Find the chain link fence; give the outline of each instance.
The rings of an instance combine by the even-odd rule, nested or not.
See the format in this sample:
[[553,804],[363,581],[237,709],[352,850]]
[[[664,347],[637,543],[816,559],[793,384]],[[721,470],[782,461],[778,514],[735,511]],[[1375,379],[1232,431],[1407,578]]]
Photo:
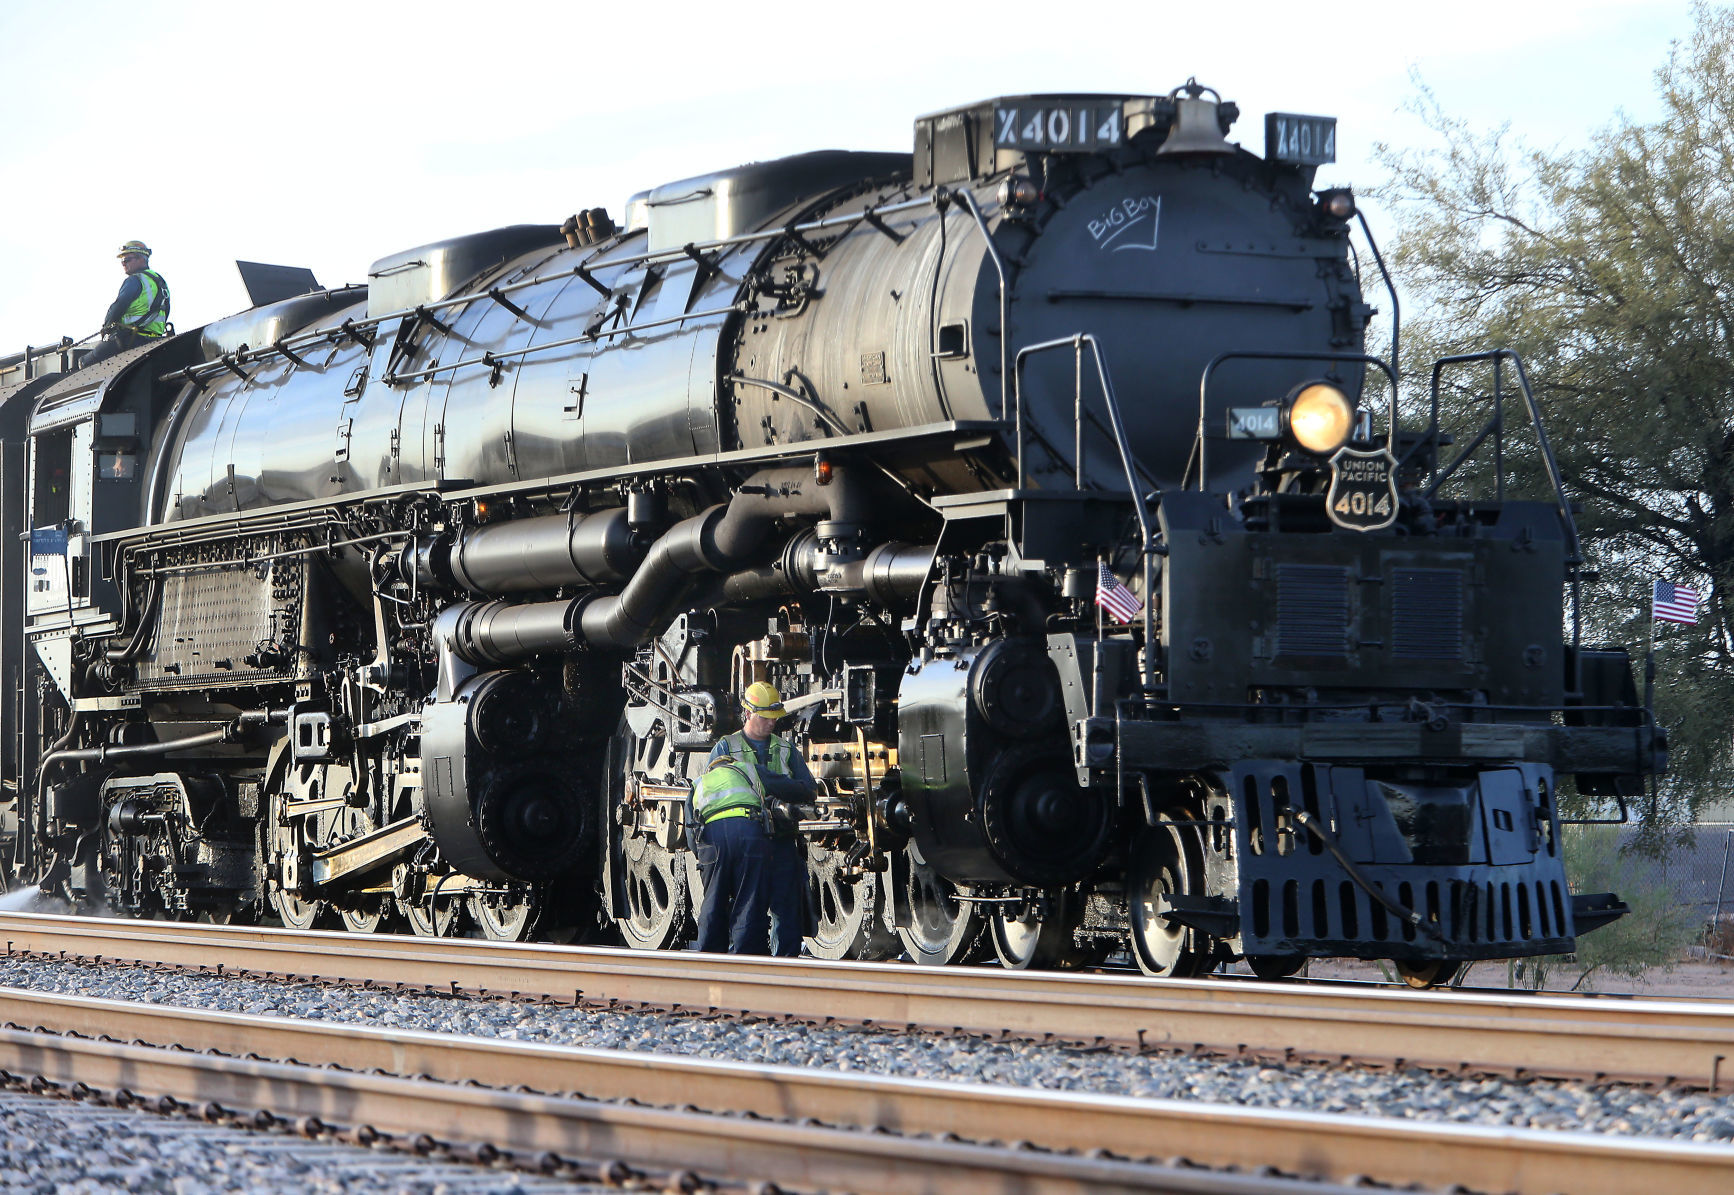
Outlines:
[[1627,869],[1635,882],[1652,884],[1672,892],[1682,908],[1707,929],[1705,939],[1710,956],[1724,958],[1734,952],[1734,822],[1700,823],[1684,830],[1684,840],[1673,846],[1661,859],[1644,852],[1623,850],[1636,841],[1636,831],[1627,830],[1620,837]]

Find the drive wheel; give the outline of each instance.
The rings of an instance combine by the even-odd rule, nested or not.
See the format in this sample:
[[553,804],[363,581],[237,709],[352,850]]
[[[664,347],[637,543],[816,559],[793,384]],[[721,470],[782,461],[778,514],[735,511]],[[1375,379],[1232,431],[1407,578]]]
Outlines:
[[906,893],[910,910],[910,924],[897,930],[905,951],[914,962],[924,965],[944,965],[973,961],[978,955],[984,922],[975,903],[957,900],[957,888],[928,865],[912,840],[907,847],[908,876]]
[[532,892],[525,890],[517,890],[509,892],[475,892],[470,895],[467,902],[468,911],[483,938],[495,941],[523,941],[528,939],[534,931],[539,914],[539,903]]
[[1074,970],[1088,964],[1091,952],[1077,947],[1074,931],[1082,920],[1078,898],[1068,890],[1050,894],[1046,917],[1038,917],[1036,909],[1030,905],[1001,905],[991,916],[989,924],[995,953],[1003,967],[1014,970]]
[[405,919],[414,935],[424,937],[453,937],[465,902],[461,895],[440,896],[433,894],[437,888],[437,880],[429,885],[429,893],[416,900],[396,899],[394,903]]
[[687,869],[682,857],[648,837],[635,835],[624,838],[621,844],[622,875],[620,908],[616,912],[616,925],[627,946],[641,950],[663,950],[680,946],[691,920],[688,899]]
[[1409,987],[1419,989],[1448,986],[1457,977],[1464,967],[1464,960],[1450,959],[1392,961],[1395,969]]
[[1148,829],[1135,841],[1128,874],[1128,899],[1132,952],[1141,970],[1147,975],[1166,978],[1194,976],[1208,972],[1215,962],[1215,944],[1193,930],[1168,920],[1167,914],[1169,895],[1199,893],[1203,887],[1202,863],[1196,838],[1164,815],[1158,825]]
[[[378,930],[390,905],[388,897],[376,894],[348,896],[337,910],[346,930],[356,933],[371,933]],[[361,837],[373,831],[375,823],[367,811],[353,807],[345,807],[331,816],[329,825],[325,830],[325,842],[334,845]]]
[[272,906],[285,926],[294,929],[310,929],[323,922],[328,921],[329,907],[323,900],[304,900],[274,884],[270,896]]
[[194,916],[194,920],[200,923],[218,925],[236,925],[250,923],[246,907],[234,902],[224,902],[200,908]]
[[806,953],[821,959],[881,960],[894,956],[900,947],[897,935],[884,927],[879,906],[880,876],[869,871],[852,877],[842,874],[844,853],[810,847],[808,858],[809,901],[814,915],[815,931],[804,939]]
[[268,835],[271,875],[268,887],[271,907],[286,927],[305,930],[329,923],[331,910],[327,902],[317,899],[305,899],[298,894],[296,873],[310,846],[305,840],[306,818],[287,823],[281,814],[285,798],[280,786],[273,786],[268,813]]

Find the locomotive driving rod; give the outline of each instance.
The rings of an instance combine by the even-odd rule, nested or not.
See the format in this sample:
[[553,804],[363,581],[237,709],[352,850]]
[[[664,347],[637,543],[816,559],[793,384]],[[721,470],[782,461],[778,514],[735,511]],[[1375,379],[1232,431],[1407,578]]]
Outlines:
[[[763,469],[738,488],[728,503],[716,505],[679,523],[655,541],[621,592],[613,595],[584,594],[572,600],[512,605],[497,600],[455,607],[447,645],[462,660],[479,667],[502,666],[546,652],[568,651],[584,643],[611,648],[637,647],[663,626],[705,572],[728,573],[752,561],[775,523],[785,517],[818,516],[835,525],[859,529],[868,519],[865,486],[848,467],[838,466],[830,483],[822,486],[808,467]],[[509,536],[512,525],[504,523],[495,534]]]

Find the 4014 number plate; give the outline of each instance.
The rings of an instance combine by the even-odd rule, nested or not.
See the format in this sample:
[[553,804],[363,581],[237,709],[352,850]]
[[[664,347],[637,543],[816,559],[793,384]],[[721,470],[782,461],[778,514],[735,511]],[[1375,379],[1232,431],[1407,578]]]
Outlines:
[[1395,521],[1398,505],[1395,457],[1387,450],[1359,451],[1344,447],[1331,458],[1332,475],[1327,497],[1327,511],[1332,522],[1347,529],[1365,532],[1383,529]]
[[994,143],[996,148],[1069,152],[1093,152],[1120,144],[1123,138],[1124,118],[1121,101],[1110,103],[1071,103],[1051,105],[996,105],[994,109]]
[[1266,114],[1265,141],[1267,159],[1306,165],[1323,165],[1336,161],[1336,118],[1277,112]]

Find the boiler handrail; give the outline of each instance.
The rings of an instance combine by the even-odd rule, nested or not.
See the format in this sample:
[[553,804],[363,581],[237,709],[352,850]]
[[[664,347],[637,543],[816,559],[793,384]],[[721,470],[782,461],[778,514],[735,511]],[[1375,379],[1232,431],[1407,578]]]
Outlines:
[[[1133,500],[1141,538],[1140,556],[1144,585],[1142,620],[1144,635],[1144,649],[1141,667],[1142,686],[1146,691],[1155,688],[1154,594],[1153,557],[1158,551],[1145,497],[1139,484],[1120,409],[1098,339],[1091,333],[1079,332],[1069,336],[1023,347],[1018,351],[1014,367],[1015,431],[1017,438],[1017,489],[1024,489],[1022,376],[1025,359],[1035,354],[1066,348],[1073,350],[1075,362],[1075,415],[1082,415],[1082,348],[1087,344],[1090,348],[1128,488]],[[1074,470],[1080,489],[1083,462],[1081,450]]]
[[1206,366],[1201,377],[1198,422],[1195,439],[1200,492],[1207,492],[1207,458],[1208,388],[1213,374],[1220,365],[1231,360],[1274,360],[1342,362],[1376,366],[1385,373],[1390,384],[1390,397],[1388,413],[1387,449],[1395,456],[1398,415],[1397,375],[1391,365],[1376,356],[1361,354],[1277,351],[1232,350],[1217,355]]

